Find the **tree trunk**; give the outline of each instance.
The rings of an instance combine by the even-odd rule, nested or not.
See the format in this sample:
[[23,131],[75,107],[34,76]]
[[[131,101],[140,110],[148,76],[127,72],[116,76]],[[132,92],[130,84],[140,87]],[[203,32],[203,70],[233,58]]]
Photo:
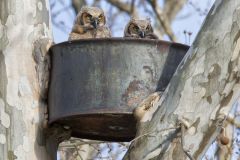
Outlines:
[[181,64],[180,64],[169,85],[155,106],[147,112],[140,121],[138,125],[138,132],[137,137],[133,142],[124,158],[129,160],[168,159],[175,159],[179,160],[184,159],[201,159],[209,146],[216,138],[222,129],[223,123],[229,111],[240,95],[239,75],[240,67],[240,0],[217,0],[210,11],[202,28],[196,39]]
[[10,160],[19,159],[23,160],[31,159],[46,160],[50,159],[46,151],[44,139],[45,139],[42,133],[42,124],[44,117],[44,111],[46,108],[46,91],[48,79],[48,59],[46,55],[47,48],[50,43],[51,34],[49,12],[49,6],[47,0],[23,0],[19,1],[13,0],[1,0],[0,3],[0,160]]

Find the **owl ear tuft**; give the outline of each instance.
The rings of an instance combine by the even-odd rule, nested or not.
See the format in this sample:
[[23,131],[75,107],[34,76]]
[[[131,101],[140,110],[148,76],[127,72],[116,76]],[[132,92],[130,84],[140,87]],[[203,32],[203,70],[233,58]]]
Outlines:
[[137,19],[137,17],[132,16],[130,21],[135,22]]
[[83,5],[85,6],[82,6],[78,14],[77,13],[77,18],[75,19],[75,23],[78,24],[84,25],[83,24],[82,18],[83,19],[82,17],[83,13],[88,11],[89,7],[87,5]]
[[80,11],[77,15],[74,23],[77,24],[82,24],[82,20],[81,22],[82,16],[82,12]]
[[82,6],[80,12],[84,12],[84,11],[88,10],[89,7],[87,5],[83,5],[85,6]]

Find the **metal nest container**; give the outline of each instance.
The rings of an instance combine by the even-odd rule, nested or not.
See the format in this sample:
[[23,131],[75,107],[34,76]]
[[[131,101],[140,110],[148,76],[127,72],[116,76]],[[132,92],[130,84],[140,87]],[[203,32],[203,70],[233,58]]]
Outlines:
[[136,122],[132,114],[133,109],[145,98],[151,93],[157,90],[164,90],[169,82],[178,65],[186,53],[189,47],[181,44],[157,40],[126,39],[120,38],[113,38],[109,39],[95,39],[71,41],[53,45],[50,50],[51,60],[51,76],[48,100],[49,118],[49,124],[57,123],[71,128],[73,137],[85,138],[98,140],[115,141],[128,141],[134,138],[136,131]]

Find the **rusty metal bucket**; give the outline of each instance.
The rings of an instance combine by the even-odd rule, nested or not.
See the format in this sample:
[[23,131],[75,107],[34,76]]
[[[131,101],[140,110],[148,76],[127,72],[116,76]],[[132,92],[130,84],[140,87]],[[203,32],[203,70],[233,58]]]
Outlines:
[[49,124],[57,123],[63,125],[69,126],[72,130],[73,137],[112,141],[128,141],[135,137],[136,130],[136,122],[133,117],[132,112],[135,107],[146,97],[151,93],[157,90],[164,90],[169,82],[178,65],[187,51],[189,47],[185,45],[180,44],[154,40],[140,40],[132,39],[112,38],[110,39],[103,39],[81,40],[62,43],[52,46],[50,50],[51,60],[51,76],[48,101],[49,117]]

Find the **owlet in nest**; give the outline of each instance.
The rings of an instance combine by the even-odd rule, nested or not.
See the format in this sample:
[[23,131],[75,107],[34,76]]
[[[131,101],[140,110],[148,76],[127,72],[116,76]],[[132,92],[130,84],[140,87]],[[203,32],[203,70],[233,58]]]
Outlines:
[[111,34],[109,29],[106,25],[106,19],[103,10],[99,8],[95,7],[89,7],[85,6],[87,7],[82,7],[80,12],[78,14],[75,23],[69,36],[69,40],[81,39],[96,38],[102,38],[111,37]]
[[132,18],[126,26],[125,29],[124,33],[124,37],[135,38],[152,39],[158,39],[158,38],[153,32],[153,27],[151,25],[151,20],[149,18],[145,19],[138,19]]

